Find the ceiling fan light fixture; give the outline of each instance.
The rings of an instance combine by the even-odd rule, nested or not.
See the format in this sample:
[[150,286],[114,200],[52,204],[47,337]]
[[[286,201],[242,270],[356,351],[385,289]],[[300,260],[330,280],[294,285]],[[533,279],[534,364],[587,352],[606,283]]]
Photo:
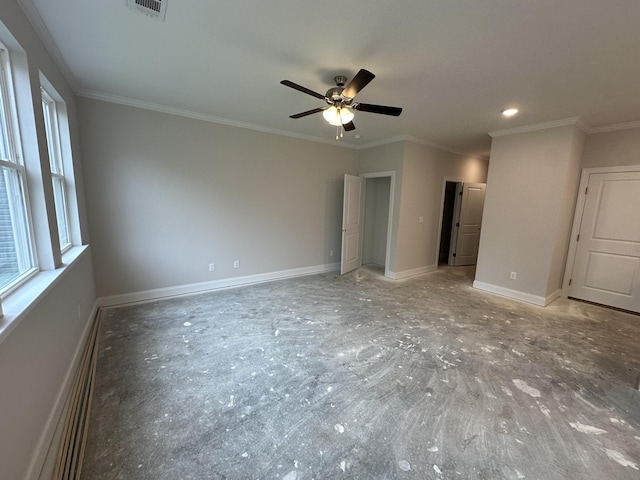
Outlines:
[[340,126],[345,124],[351,122],[355,115],[350,110],[345,107],[339,109],[335,106],[331,106],[331,107],[323,111],[323,116],[327,122],[334,126]]

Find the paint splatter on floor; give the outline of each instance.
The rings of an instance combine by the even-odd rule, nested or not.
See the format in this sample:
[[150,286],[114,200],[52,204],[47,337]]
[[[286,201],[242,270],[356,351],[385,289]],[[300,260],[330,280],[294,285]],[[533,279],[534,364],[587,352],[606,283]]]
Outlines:
[[333,273],[111,309],[103,311],[97,377],[82,475],[84,480],[172,480],[177,478],[302,480],[343,478],[358,479],[591,480],[595,478],[638,480],[640,460],[640,394],[628,380],[640,369],[640,323],[638,317],[561,299],[544,308],[510,301],[472,289],[473,268],[447,268],[403,281],[391,282],[365,269],[341,277]]
[[541,397],[541,395],[540,391],[532,387],[531,387],[525,382],[519,379],[514,379],[513,382],[516,387],[521,391],[533,397]]
[[605,449],[607,456],[616,462],[625,467],[629,467],[635,470],[639,470],[637,464],[629,460],[623,455],[619,452],[613,450]]

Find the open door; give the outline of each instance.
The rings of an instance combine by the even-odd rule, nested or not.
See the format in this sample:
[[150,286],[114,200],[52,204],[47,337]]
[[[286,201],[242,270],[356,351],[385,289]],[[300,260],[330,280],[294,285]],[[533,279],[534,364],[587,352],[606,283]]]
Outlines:
[[341,266],[341,274],[347,273],[360,267],[362,263],[362,248],[364,197],[364,179],[360,177],[345,174],[344,187],[343,212],[342,243]]
[[464,265],[476,265],[477,259],[485,194],[486,184],[480,183],[458,183],[456,190],[456,200],[454,209],[454,224],[451,242],[449,265],[461,266]]

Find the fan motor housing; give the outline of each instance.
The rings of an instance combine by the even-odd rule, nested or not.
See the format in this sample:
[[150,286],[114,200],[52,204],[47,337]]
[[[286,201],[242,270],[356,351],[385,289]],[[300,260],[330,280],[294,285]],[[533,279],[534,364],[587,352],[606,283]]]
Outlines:
[[335,102],[337,102],[343,99],[341,95],[344,88],[339,86],[338,87],[334,87],[329,89],[326,94],[327,98],[332,100]]

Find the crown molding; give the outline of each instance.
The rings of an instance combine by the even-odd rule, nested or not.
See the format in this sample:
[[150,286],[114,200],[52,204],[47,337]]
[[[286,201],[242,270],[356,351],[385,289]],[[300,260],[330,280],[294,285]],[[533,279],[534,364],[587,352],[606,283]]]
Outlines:
[[301,134],[288,131],[270,128],[258,125],[195,112],[168,106],[100,92],[82,89],[75,92],[78,96],[136,108],[174,115],[197,120],[256,131],[271,134],[331,145],[343,148],[355,149],[356,150],[361,147],[347,142],[338,142],[324,138]]
[[17,0],[17,3],[36,32],[43,44],[45,48],[51,56],[54,62],[60,70],[63,76],[73,91],[77,91],[79,87],[77,80],[73,74],[57,45],[54,39],[42,18],[39,12],[31,0]]
[[565,126],[574,125],[587,134],[603,133],[623,130],[640,128],[640,121],[636,121],[617,124],[599,126],[595,127],[592,126],[580,117],[573,117],[571,118],[536,124],[504,130],[489,132],[490,137],[497,137],[529,132]]
[[443,146],[433,142],[406,135],[394,137],[362,145],[356,145],[345,141],[338,142],[324,138],[301,134],[283,130],[269,128],[263,126],[200,113],[168,106],[110,94],[85,89],[81,89],[76,92],[78,96],[136,108],[185,117],[198,120],[277,135],[352,149],[359,150],[405,141],[427,146],[446,152],[487,160],[489,158],[459,151]]
[[405,141],[433,148],[442,151],[455,154],[457,155],[471,157],[483,160],[487,160],[490,158],[485,156],[459,150],[446,146],[437,143],[432,141],[410,136],[405,136]]
[[[407,135],[401,135],[361,145],[342,141],[338,142],[324,138],[265,127],[260,125],[223,118],[168,106],[85,89],[76,90],[77,96],[163,113],[229,126],[319,143],[357,150],[377,147],[400,142],[408,142],[433,148],[441,151],[488,161],[489,157],[462,151],[442,145],[432,141]],[[592,127],[579,116],[565,119],[496,131],[487,133],[492,137],[497,137],[530,132],[573,125],[587,134],[609,132],[627,129],[640,128],[640,121],[597,127]]]
[[573,117],[571,118],[563,119],[554,121],[546,122],[508,129],[490,132],[488,133],[492,138],[536,131],[573,125],[578,127],[586,133],[589,133],[590,128],[587,123],[583,121],[580,117]]
[[609,125],[594,127],[592,127],[589,133],[603,133],[623,130],[630,129],[640,128],[640,121],[631,122]]
[[377,147],[405,141],[406,141],[406,136],[398,136],[394,137],[390,137],[390,138],[372,142],[364,144],[359,146],[358,149],[365,149]]
[[408,135],[403,135],[369,143],[358,147],[358,149],[363,149],[370,148],[401,142],[408,142],[433,148],[445,152],[463,156],[471,157],[483,160],[488,160],[488,157],[458,150],[442,145],[432,141],[415,137]]

